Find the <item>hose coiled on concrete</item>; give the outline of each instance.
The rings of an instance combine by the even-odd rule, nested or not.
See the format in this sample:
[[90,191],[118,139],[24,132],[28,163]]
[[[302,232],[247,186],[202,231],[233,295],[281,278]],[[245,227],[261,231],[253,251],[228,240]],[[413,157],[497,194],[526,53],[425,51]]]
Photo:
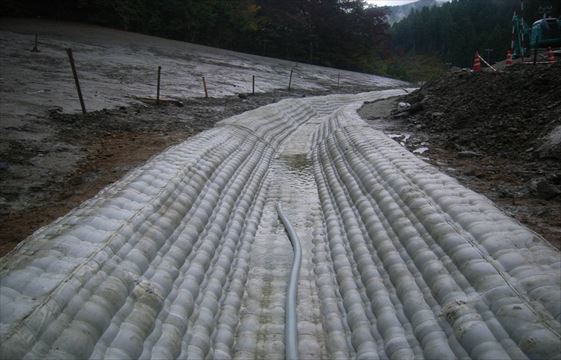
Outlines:
[[277,211],[280,219],[284,226],[292,245],[294,253],[293,262],[289,280],[285,308],[285,358],[291,360],[298,360],[297,315],[296,311],[297,291],[298,281],[300,272],[302,255],[301,244],[299,239],[288,219],[283,212],[280,200],[277,204]]

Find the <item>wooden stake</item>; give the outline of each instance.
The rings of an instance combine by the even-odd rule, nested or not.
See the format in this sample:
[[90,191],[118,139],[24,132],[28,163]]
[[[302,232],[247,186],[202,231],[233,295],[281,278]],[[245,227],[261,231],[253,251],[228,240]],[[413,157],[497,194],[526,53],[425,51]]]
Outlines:
[[253,74],[252,79],[252,95],[255,95],[255,77]]
[[31,52],[40,52],[38,48],[38,35],[39,34],[35,33],[35,40],[33,50],[32,48]]
[[76,87],[80,102],[83,114],[86,114],[86,110],[81,90],[77,73],[73,57],[72,49],[67,47],[66,51],[68,55],[75,82]]
[[208,94],[206,82],[204,75],[202,78],[204,91],[205,95],[205,98],[208,98]]
[[288,91],[291,91],[291,86],[293,73],[293,69],[291,69],[289,80],[288,89]]
[[160,89],[161,71],[161,66],[158,66],[157,77],[157,95],[156,104],[159,105],[160,103]]

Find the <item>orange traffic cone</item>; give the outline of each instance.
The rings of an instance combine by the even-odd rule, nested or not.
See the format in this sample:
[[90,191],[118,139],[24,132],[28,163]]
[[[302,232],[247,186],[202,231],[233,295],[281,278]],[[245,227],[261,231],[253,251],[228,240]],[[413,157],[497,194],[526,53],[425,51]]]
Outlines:
[[513,64],[512,58],[512,54],[511,50],[508,50],[507,54],[506,65],[509,66]]
[[480,58],[478,51],[476,51],[474,59],[473,71],[475,72],[479,72],[481,71],[481,67]]
[[555,55],[552,50],[550,46],[548,50],[548,63],[550,64],[554,64],[556,61]]

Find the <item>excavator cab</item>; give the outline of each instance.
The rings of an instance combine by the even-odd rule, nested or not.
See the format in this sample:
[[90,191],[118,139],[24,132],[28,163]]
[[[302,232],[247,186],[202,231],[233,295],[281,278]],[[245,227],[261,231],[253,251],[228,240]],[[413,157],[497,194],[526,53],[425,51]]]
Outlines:
[[553,18],[545,18],[537,21],[533,23],[531,30],[530,37],[530,48],[538,48],[557,47],[561,46],[561,19]]

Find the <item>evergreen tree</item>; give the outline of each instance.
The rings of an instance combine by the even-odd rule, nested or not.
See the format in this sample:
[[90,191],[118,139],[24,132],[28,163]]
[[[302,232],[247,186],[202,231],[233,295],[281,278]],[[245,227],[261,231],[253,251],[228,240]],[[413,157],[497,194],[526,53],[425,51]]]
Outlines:
[[[394,49],[415,55],[438,55],[443,61],[464,67],[472,65],[474,52],[478,50],[491,49],[497,58],[505,56],[511,42],[511,22],[514,11],[520,12],[520,0],[454,0],[439,7],[425,8],[420,11],[414,11],[407,17],[392,27],[392,44]],[[561,1],[533,0],[525,0],[524,5],[525,9],[523,13],[528,25],[541,17],[539,9],[548,4],[551,9],[549,16],[559,16]]]

